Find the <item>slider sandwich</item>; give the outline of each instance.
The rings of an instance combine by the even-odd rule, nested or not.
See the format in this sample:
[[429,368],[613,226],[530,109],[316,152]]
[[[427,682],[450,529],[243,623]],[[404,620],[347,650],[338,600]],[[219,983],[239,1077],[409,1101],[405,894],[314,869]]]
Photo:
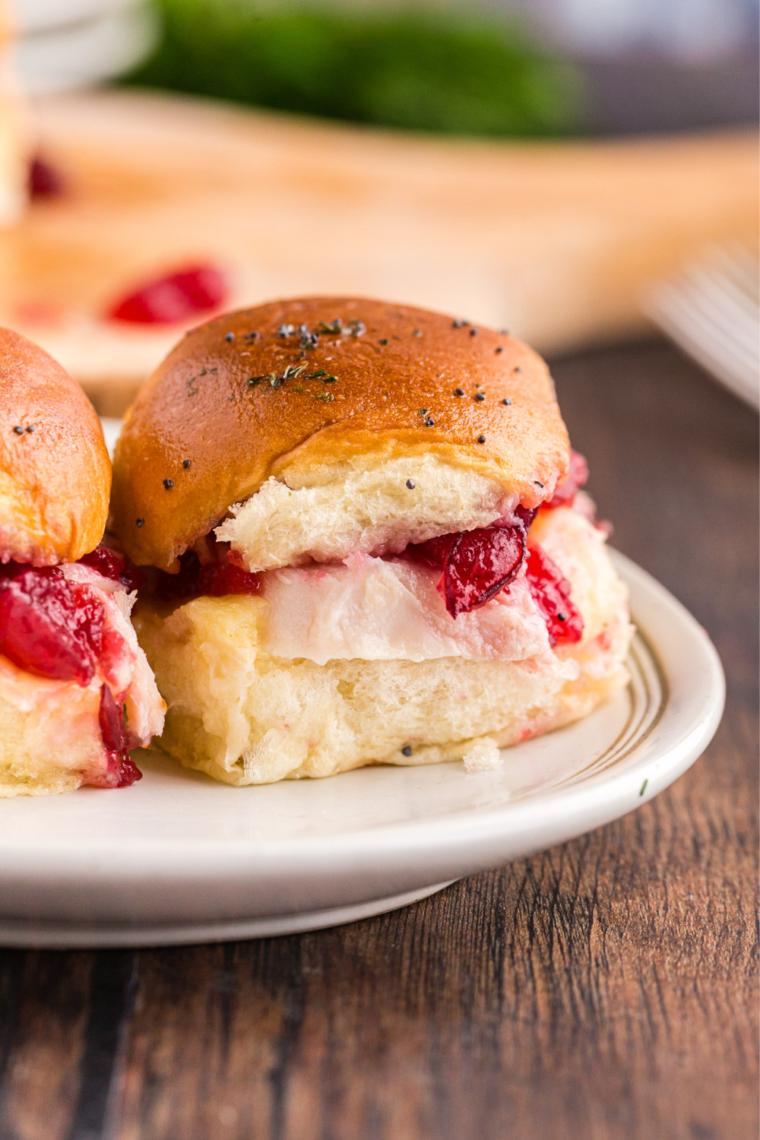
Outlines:
[[104,788],[124,787],[141,778],[128,750],[145,745],[162,730],[164,706],[130,620],[134,576],[122,556],[100,544],[106,522],[112,470],[97,415],[79,387],[51,357],[19,334],[0,328],[0,796],[67,792],[86,784]]
[[627,682],[624,661],[631,634],[625,595],[584,492],[585,461],[571,452],[548,369],[540,357],[513,337],[420,309],[353,298],[303,298],[228,314],[189,332],[145,385],[128,415],[114,460],[113,519],[124,549],[134,564],[157,569],[135,612],[136,627],[169,708],[161,746],[183,763],[233,785],[329,775],[370,763],[409,765],[464,758],[467,768],[495,766],[499,749],[582,717]]

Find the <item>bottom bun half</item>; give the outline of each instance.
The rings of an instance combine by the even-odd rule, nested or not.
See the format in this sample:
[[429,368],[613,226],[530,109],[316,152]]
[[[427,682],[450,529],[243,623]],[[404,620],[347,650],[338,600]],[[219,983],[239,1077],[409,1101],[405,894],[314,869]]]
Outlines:
[[[499,762],[498,749],[542,734],[583,717],[628,682],[624,663],[631,635],[625,589],[611,565],[601,534],[581,515],[565,509],[550,512],[535,524],[537,536],[570,580],[573,596],[584,617],[585,634],[579,643],[552,650],[546,638],[528,652],[529,637],[506,639],[503,644],[523,646],[517,659],[477,658],[469,644],[454,656],[437,654],[429,659],[368,659],[347,655],[320,663],[304,655],[281,656],[271,651],[278,643],[271,599],[265,596],[200,597],[171,611],[141,601],[134,616],[137,632],[168,708],[161,748],[184,764],[232,785],[272,783],[286,778],[323,777],[369,764],[415,765],[462,759],[469,770],[493,767]],[[270,597],[283,605],[282,594],[272,590]]]

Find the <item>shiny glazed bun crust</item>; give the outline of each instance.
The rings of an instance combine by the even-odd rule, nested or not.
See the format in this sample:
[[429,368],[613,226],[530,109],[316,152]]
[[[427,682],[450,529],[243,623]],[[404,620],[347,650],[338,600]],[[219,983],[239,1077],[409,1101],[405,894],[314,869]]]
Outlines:
[[111,467],[98,416],[80,387],[52,357],[21,335],[7,329],[0,329],[0,562],[16,561],[41,566],[76,560],[97,546],[103,534],[107,517],[111,478]]
[[188,333],[142,388],[128,416],[114,457],[113,525],[132,561],[172,569],[179,554],[224,517],[229,507],[255,493],[272,476],[296,487],[319,467],[362,469],[397,458],[431,455],[456,468],[476,472],[500,483],[506,496],[531,508],[550,496],[568,468],[569,444],[546,363],[530,349],[510,336],[417,308],[357,298],[312,297],[275,302],[221,317]]

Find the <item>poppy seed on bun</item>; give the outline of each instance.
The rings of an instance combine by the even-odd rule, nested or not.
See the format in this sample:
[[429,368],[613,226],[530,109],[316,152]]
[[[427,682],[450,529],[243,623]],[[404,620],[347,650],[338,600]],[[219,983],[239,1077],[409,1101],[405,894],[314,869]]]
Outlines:
[[52,357],[20,334],[0,328],[0,562],[16,561],[42,567],[78,559],[95,548],[102,537],[106,523],[111,479],[111,466],[97,414],[79,386]]
[[[113,523],[132,561],[174,571],[179,554],[229,516],[230,509],[262,491],[271,504],[256,503],[257,517],[241,528],[241,558],[250,569],[341,557],[347,549],[392,550],[448,531],[486,525],[519,504],[531,509],[550,496],[568,468],[569,443],[546,364],[531,349],[508,335],[416,308],[359,298],[311,297],[276,302],[222,316],[188,333],[144,385],[126,419],[114,460]],[[298,550],[287,537],[294,529],[282,495],[316,486],[322,491]],[[430,502],[423,508],[406,487],[420,464],[427,465]],[[377,516],[346,521],[358,494],[377,498]]]

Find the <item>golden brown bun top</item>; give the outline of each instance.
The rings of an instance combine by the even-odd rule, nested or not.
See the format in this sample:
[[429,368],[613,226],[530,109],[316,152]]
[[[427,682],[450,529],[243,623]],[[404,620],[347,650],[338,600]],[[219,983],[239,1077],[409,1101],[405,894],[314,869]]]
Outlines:
[[[367,462],[426,453],[493,478],[526,506],[534,506],[550,495],[567,468],[570,447],[546,363],[528,347],[504,333],[480,328],[422,309],[364,299],[311,297],[276,302],[222,316],[188,333],[145,384],[130,411],[114,459],[113,523],[127,553],[137,563],[173,568],[177,556],[223,517],[230,506],[252,494],[272,475],[283,478],[344,460]],[[319,342],[311,348],[309,338],[316,331]]]
[[97,414],[79,386],[51,356],[19,334],[0,327],[0,562],[15,561],[41,566],[77,560],[100,543],[106,523],[111,480],[111,466]]

